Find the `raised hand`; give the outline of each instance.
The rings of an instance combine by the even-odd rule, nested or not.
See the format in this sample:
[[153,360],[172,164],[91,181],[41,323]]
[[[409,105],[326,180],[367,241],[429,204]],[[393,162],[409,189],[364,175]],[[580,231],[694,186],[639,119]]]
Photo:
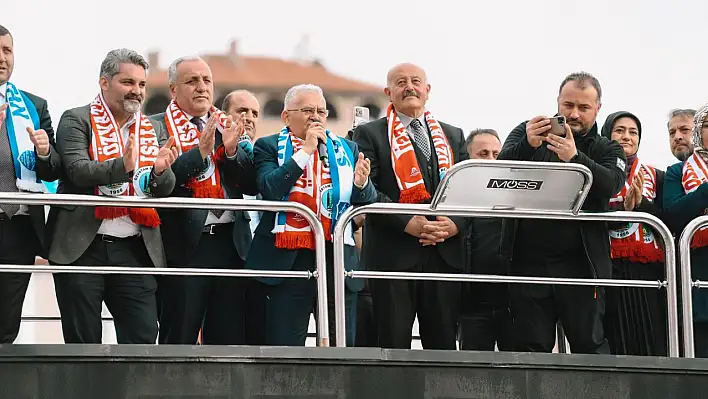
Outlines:
[[28,126],[26,129],[35,148],[36,153],[41,156],[48,156],[50,152],[50,145],[48,136],[44,129],[40,129],[35,131],[33,128]]
[[137,146],[135,134],[131,133],[127,142],[125,145],[124,153],[122,158],[126,172],[129,173],[133,172],[135,170],[137,159],[136,155],[136,151],[138,151]]
[[156,176],[160,175],[174,163],[178,156],[178,152],[176,147],[174,145],[175,142],[174,137],[170,137],[163,147],[161,147],[156,158],[154,166],[154,172]]
[[365,158],[364,154],[360,152],[358,158],[357,162],[355,166],[354,175],[354,182],[355,186],[361,188],[365,185],[368,180],[371,168],[370,164],[370,160]]
[[201,133],[198,147],[202,157],[202,159],[206,159],[206,157],[214,151],[215,135],[216,129],[216,125],[218,121],[218,116],[214,112],[208,120],[204,129]]

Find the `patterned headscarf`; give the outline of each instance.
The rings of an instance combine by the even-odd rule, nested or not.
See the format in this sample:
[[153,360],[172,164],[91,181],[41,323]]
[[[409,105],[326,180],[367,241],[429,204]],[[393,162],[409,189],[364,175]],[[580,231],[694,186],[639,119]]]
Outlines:
[[708,116],[708,103],[699,109],[698,109],[694,117],[694,124],[692,138],[692,143],[695,151],[702,155],[704,159],[708,160],[708,149],[703,148],[703,138],[702,131],[704,122]]

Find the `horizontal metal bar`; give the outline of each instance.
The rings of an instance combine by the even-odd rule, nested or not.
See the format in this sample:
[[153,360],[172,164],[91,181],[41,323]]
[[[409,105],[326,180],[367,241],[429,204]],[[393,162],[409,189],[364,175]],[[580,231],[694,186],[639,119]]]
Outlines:
[[105,266],[78,266],[72,265],[68,266],[60,265],[0,265],[0,273],[4,272],[27,273],[70,273],[93,274],[130,274],[153,275],[193,276],[226,277],[263,277],[304,278],[308,279],[314,277],[314,273],[309,271],[284,271],[237,269],[184,268],[129,267]]
[[346,271],[347,276],[354,278],[389,279],[394,280],[413,280],[436,281],[467,282],[508,283],[542,284],[549,285],[572,285],[593,286],[616,287],[653,288],[661,289],[667,285],[666,281],[638,280],[600,279],[584,279],[516,276],[490,275],[466,274],[428,273],[394,272],[366,271]]
[[[344,293],[344,278],[346,273],[344,263],[344,229],[355,216],[370,213],[374,214],[437,215],[475,217],[566,220],[581,221],[600,221],[604,222],[619,221],[624,222],[631,221],[645,223],[654,228],[664,242],[666,282],[653,282],[630,280],[621,281],[615,280],[585,279],[585,280],[541,278],[530,283],[548,284],[647,287],[666,286],[667,295],[667,316],[669,357],[679,357],[678,308],[676,266],[676,250],[673,236],[664,222],[656,216],[647,213],[625,211],[592,213],[586,212],[574,214],[570,211],[552,211],[537,209],[485,209],[472,206],[439,207],[433,210],[426,204],[376,203],[349,209],[341,215],[333,234],[335,282],[335,319],[337,346],[345,346],[346,323]],[[359,277],[367,278],[367,272],[355,272]],[[458,281],[459,275],[452,275],[448,281]],[[387,278],[375,275],[368,275],[368,278]],[[413,278],[406,275],[405,279]]]
[[[329,346],[329,327],[327,309],[327,293],[324,230],[316,214],[303,204],[287,201],[274,201],[235,199],[189,198],[182,197],[150,198],[128,196],[124,197],[115,197],[69,194],[41,194],[0,192],[0,204],[7,203],[13,204],[36,205],[103,206],[195,209],[210,209],[264,211],[277,212],[282,211],[298,213],[310,224],[315,237],[315,260],[317,273],[308,275],[317,278],[317,309],[318,319],[322,321],[318,325],[318,346]],[[258,276],[287,277],[283,274],[277,275],[255,274],[250,276]],[[234,274],[224,274],[224,276],[237,276]],[[161,273],[142,273],[146,274],[163,274]],[[35,268],[31,271],[40,271]],[[205,275],[203,272],[197,275]]]
[[235,210],[270,211],[274,212],[283,211],[304,212],[309,214],[313,212],[307,207],[301,204],[293,202],[237,199],[190,198],[184,197],[167,197],[161,198],[128,196],[120,197],[97,196],[72,194],[37,194],[0,192],[0,203],[27,205],[58,205],[81,206],[94,206],[143,207],[189,209],[212,209]]

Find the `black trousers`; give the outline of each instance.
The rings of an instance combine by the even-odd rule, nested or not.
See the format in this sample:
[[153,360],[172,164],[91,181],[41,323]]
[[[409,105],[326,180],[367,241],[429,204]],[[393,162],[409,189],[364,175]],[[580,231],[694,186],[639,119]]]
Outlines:
[[464,313],[460,314],[459,319],[458,339],[461,350],[494,351],[496,345],[500,351],[514,351],[513,336],[513,326],[511,314],[508,306],[497,306],[489,304],[476,304],[473,306],[468,307]]
[[[245,326],[244,305],[245,299],[244,278],[238,277],[165,276],[161,276],[158,282],[161,308],[159,340],[159,344],[196,344],[200,329],[202,329],[202,343],[208,345],[245,345]],[[182,264],[171,264],[170,267],[210,268],[227,269],[243,269],[243,263],[233,244],[233,224],[229,223],[216,227],[213,234],[203,233],[193,254]]]
[[[8,264],[29,265],[34,264],[36,254],[40,253],[40,244],[34,229],[31,218],[27,215],[17,215],[12,218],[0,221],[0,264]],[[19,333],[23,304],[31,275],[27,273],[0,273],[0,344],[14,342]]]
[[[605,310],[605,295],[603,287],[558,285],[510,284],[510,301],[516,350],[523,352],[551,352],[555,344],[556,324],[560,320],[570,344],[571,353],[598,354],[610,354],[609,345],[604,336],[603,321]],[[550,260],[517,257],[511,267],[512,273],[516,275],[579,278],[591,278],[590,266],[585,258],[578,257]]]
[[[105,302],[113,317],[118,343],[133,344],[155,344],[157,336],[157,309],[155,299],[156,283],[153,275],[87,274],[59,273],[53,275],[58,304],[60,309],[63,335],[65,343],[87,343],[100,344],[102,340],[102,302]],[[119,239],[98,235],[85,252],[73,265],[96,266],[144,267],[153,265],[141,236]]]
[[356,327],[355,346],[360,347],[378,347],[378,333],[374,313],[372,296],[367,287],[358,293],[356,312]]
[[[412,327],[417,314],[419,325],[419,331],[423,348],[428,349],[457,350],[456,334],[461,286],[455,282],[392,280],[370,279],[369,284],[371,291],[380,347],[388,348],[411,349]],[[407,271],[416,271],[440,273],[461,273],[450,266],[441,258],[437,249],[431,246],[424,249],[419,264]]]

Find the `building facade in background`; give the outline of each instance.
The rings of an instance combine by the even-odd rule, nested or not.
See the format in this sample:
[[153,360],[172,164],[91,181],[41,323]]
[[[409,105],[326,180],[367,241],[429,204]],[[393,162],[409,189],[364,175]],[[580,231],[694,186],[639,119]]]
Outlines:
[[[238,52],[237,40],[231,40],[228,51],[223,54],[206,54],[201,56],[211,68],[215,85],[214,97],[216,106],[220,108],[224,98],[229,92],[238,89],[245,89],[254,93],[261,106],[261,115],[257,131],[259,136],[267,135],[279,132],[283,125],[280,116],[283,109],[283,101],[288,88],[300,84],[315,84],[323,89],[329,110],[328,129],[344,137],[352,125],[354,106],[363,106],[369,108],[372,120],[381,117],[389,101],[383,92],[384,88],[335,74],[329,71],[317,60],[291,60],[243,55]],[[172,60],[161,60],[158,52],[150,52],[147,57],[151,67],[148,78],[148,97],[145,103],[144,111],[147,115],[164,112],[170,100],[167,67]]]

